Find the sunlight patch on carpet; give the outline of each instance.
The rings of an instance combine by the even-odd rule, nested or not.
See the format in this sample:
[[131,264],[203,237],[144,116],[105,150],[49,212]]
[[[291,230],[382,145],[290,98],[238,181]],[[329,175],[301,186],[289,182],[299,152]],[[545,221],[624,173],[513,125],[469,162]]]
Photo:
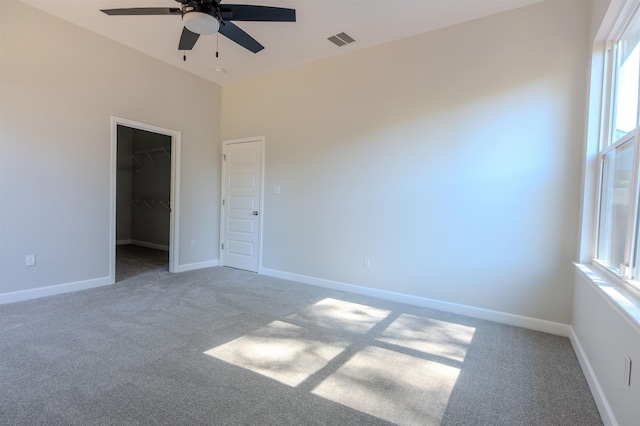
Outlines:
[[306,308],[300,312],[289,316],[287,318],[298,322],[307,323],[333,330],[341,330],[358,333],[364,333],[368,331],[380,321],[389,315],[391,311],[360,304],[338,300],[330,298],[326,298]]
[[323,367],[346,348],[351,343],[343,339],[331,336],[323,336],[321,341],[317,335],[313,335],[305,328],[279,321],[274,321],[265,327],[205,352],[210,356],[263,375],[290,386],[296,386]]
[[456,382],[460,369],[378,347],[368,346],[356,354],[313,390],[314,394],[348,407],[400,425],[419,424],[439,424],[444,414],[449,397]]
[[[361,304],[326,298],[294,314],[205,352],[210,356],[294,387],[304,384],[315,395],[345,406],[400,425],[421,424],[439,424],[443,416],[475,332],[475,327],[407,314],[389,318],[391,311]],[[345,331],[352,333],[350,338],[340,337]],[[385,326],[374,327],[386,318]]]
[[448,358],[457,361],[463,362],[476,328],[459,324],[406,314],[401,314],[376,340],[420,351],[425,353]]

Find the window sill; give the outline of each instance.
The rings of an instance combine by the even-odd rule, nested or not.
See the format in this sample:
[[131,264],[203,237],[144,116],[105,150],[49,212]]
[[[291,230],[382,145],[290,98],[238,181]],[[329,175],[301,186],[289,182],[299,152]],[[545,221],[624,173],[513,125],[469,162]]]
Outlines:
[[640,332],[640,300],[631,289],[627,289],[606,279],[606,274],[599,271],[597,265],[589,264],[590,265],[574,263],[579,273],[600,291],[605,299],[617,310],[621,312],[626,319]]

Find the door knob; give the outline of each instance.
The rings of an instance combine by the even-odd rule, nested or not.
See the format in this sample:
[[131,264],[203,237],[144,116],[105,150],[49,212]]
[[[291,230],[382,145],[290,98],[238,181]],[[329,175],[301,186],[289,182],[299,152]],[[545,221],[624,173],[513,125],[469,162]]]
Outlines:
[[253,210],[252,215],[257,216],[258,215],[258,211],[254,211]]

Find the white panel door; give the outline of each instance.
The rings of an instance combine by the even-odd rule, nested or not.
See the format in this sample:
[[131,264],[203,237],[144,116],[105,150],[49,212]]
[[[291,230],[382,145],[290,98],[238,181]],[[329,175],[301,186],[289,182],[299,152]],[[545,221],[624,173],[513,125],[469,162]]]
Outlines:
[[260,253],[260,240],[262,180],[262,170],[263,140],[253,140],[243,141],[226,141],[223,146],[223,183],[224,187],[223,200],[223,232],[222,253],[223,265],[255,272],[258,272]]

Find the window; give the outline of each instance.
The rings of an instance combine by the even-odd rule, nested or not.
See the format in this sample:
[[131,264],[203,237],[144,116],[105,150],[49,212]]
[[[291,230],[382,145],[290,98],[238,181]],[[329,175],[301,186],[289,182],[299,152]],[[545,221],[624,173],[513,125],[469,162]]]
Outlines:
[[627,143],[621,145],[603,155],[601,165],[602,169],[601,180],[601,199],[599,216],[600,220],[599,226],[597,259],[619,274],[625,261],[625,254],[626,238],[629,225],[629,218],[631,186],[631,177],[633,173],[633,159],[636,146],[628,140]]
[[605,101],[605,105],[602,125],[603,129],[598,157],[600,168],[599,198],[596,241],[595,261],[622,279],[640,289],[640,196],[640,168],[638,116],[640,71],[640,10],[636,12],[608,52],[610,70],[605,76],[604,86],[610,95]]

